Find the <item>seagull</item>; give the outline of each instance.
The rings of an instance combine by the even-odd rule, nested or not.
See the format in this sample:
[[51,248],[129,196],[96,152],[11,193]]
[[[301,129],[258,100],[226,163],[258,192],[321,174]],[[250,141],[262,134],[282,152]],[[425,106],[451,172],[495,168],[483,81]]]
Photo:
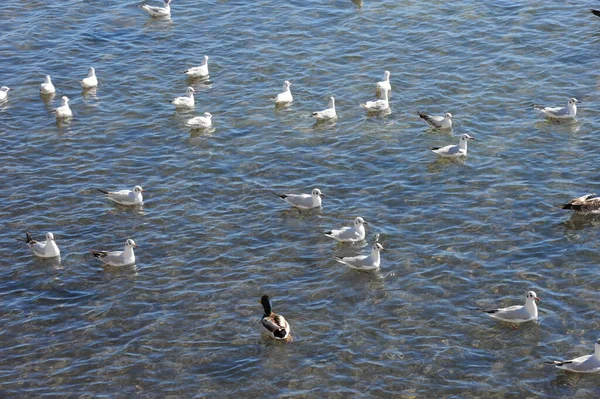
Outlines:
[[538,309],[535,301],[539,301],[539,299],[534,291],[528,291],[526,294],[526,301],[524,306],[517,305],[504,308],[485,310],[481,309],[491,317],[502,321],[510,323],[514,330],[516,329],[515,324],[517,324],[535,320],[538,318]]
[[587,194],[577,198],[575,198],[570,201],[562,206],[562,209],[569,209],[579,213],[600,213],[600,198],[594,193],[590,194]]
[[60,256],[60,250],[55,242],[53,233],[49,232],[46,235],[46,241],[39,242],[33,239],[30,234],[26,232],[26,242],[33,252],[33,254],[39,257],[48,258],[56,257]]
[[101,260],[105,265],[114,266],[126,266],[131,265],[135,263],[135,255],[133,250],[134,246],[136,248],[139,246],[131,239],[127,239],[125,246],[123,251],[105,251],[89,250],[92,255],[97,258]]
[[178,97],[177,97],[170,101],[175,105],[176,108],[192,108],[195,106],[194,95],[192,95],[196,92],[193,87],[188,87],[186,91],[186,96]]
[[40,92],[42,95],[53,94],[56,92],[55,88],[51,80],[51,79],[50,75],[46,75],[45,80],[45,82],[40,85]]
[[131,190],[107,191],[106,190],[98,189],[97,190],[106,195],[107,198],[112,201],[122,205],[139,205],[143,203],[143,197],[142,193],[146,191],[141,188],[141,186],[137,185]]
[[321,198],[326,196],[317,188],[312,190],[311,194],[275,194],[281,198],[289,204],[300,209],[304,209],[321,208]]
[[209,76],[208,63],[209,56],[205,55],[202,62],[200,66],[198,66],[190,68],[183,72],[185,74],[189,77],[192,78],[196,78],[207,77]]
[[164,7],[153,6],[143,5],[139,5],[140,8],[148,13],[151,17],[155,18],[162,17],[169,17],[170,15],[170,4],[171,0],[164,0]]
[[89,70],[87,77],[80,81],[81,85],[84,89],[89,89],[94,88],[98,86],[98,81],[95,74],[95,69],[92,67],[90,67]]
[[342,242],[356,242],[364,240],[365,236],[365,229],[364,225],[369,224],[361,217],[356,217],[352,227],[344,227],[338,230],[332,230],[324,232],[323,234],[336,240]]
[[388,91],[388,95],[390,91],[391,92],[390,76],[390,72],[385,70],[384,74],[383,81],[377,82],[376,89],[377,92],[380,92],[384,89]]
[[545,363],[553,365],[561,369],[574,372],[581,373],[595,373],[600,372],[600,338],[595,343],[595,347],[594,354],[581,356],[570,360],[562,361],[546,361]]
[[272,312],[272,307],[270,299],[268,295],[262,295],[260,302],[264,309],[264,313],[261,319],[261,323],[268,332],[271,337],[278,340],[283,340],[288,341],[292,339],[290,333],[291,329],[289,324],[284,317]]
[[335,256],[335,260],[346,265],[347,266],[354,269],[366,271],[375,270],[380,267],[380,251],[387,252],[384,248],[379,242],[375,242],[372,247],[372,251],[370,255],[362,255],[351,257],[339,257]]
[[433,116],[425,114],[417,110],[419,117],[429,124],[431,127],[439,129],[452,129],[452,118],[453,118],[451,113],[447,113],[443,116]]
[[282,93],[278,94],[275,100],[276,105],[283,105],[291,103],[293,101],[293,97],[291,92],[290,87],[293,84],[286,80],[283,85],[283,89],[284,91]]
[[575,118],[577,112],[577,108],[576,104],[580,102],[575,98],[570,98],[567,103],[567,108],[555,107],[546,107],[538,105],[534,105],[534,109],[538,110],[545,114],[547,117],[555,119],[571,119]]
[[381,90],[382,98],[377,100],[372,101],[368,101],[365,103],[361,103],[360,106],[368,111],[375,112],[384,111],[390,109],[388,98],[388,90],[384,88]]
[[73,114],[69,106],[69,99],[67,96],[63,96],[61,100],[61,106],[55,109],[55,114],[57,119],[68,118],[72,118]]
[[332,120],[337,118],[337,114],[335,108],[335,101],[334,97],[330,97],[329,100],[328,108],[322,111],[317,112],[313,112],[312,115],[315,118],[319,121]]
[[1,88],[0,86],[0,101],[4,101],[8,99],[8,92],[14,90],[6,86],[2,86]]
[[206,129],[212,126],[212,116],[213,115],[208,112],[204,112],[204,116],[200,116],[189,119],[186,123],[186,125],[193,128],[194,129]]
[[595,15],[599,17],[600,17],[600,10],[590,9],[591,12]]
[[443,147],[435,147],[431,148],[431,151],[443,157],[459,157],[467,155],[467,143],[469,139],[475,140],[475,138],[465,133],[461,138],[458,145],[450,145]]

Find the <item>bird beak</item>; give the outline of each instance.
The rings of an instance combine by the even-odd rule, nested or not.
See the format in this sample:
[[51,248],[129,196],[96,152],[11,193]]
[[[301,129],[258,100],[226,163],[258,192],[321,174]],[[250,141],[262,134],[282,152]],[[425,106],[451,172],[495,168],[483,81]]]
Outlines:
[[8,88],[8,91],[12,91],[13,89],[12,88]]
[[326,197],[324,193],[323,195],[321,192],[320,197]]
[[386,252],[388,251],[384,248],[382,248],[381,251]]
[[539,301],[541,300],[537,297],[535,297],[536,302],[537,301]]
[[366,221],[363,222],[364,225],[368,225],[369,223]]
[[138,248],[138,245],[136,244],[133,245],[135,246],[133,247]]
[[146,192],[146,190],[142,190],[141,192]]
[[473,137],[468,137],[470,138],[468,139],[475,140],[475,138]]

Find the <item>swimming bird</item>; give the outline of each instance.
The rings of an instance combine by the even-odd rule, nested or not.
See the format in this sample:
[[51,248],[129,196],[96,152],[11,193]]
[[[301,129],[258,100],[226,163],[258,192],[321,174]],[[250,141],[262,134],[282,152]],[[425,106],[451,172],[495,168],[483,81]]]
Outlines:
[[560,107],[546,107],[538,105],[534,105],[534,109],[538,110],[545,114],[547,117],[555,119],[570,119],[575,118],[577,111],[577,103],[581,103],[575,98],[570,98],[567,103],[567,107],[562,108]]
[[183,72],[185,74],[189,77],[192,78],[196,78],[207,77],[209,76],[208,63],[209,56],[205,55],[200,66],[198,66],[190,68]]
[[127,239],[123,251],[105,251],[89,250],[92,255],[102,261],[106,265],[118,267],[131,265],[135,263],[135,256],[133,248],[138,248],[138,245],[131,239]]
[[595,373],[600,372],[600,338],[595,343],[594,353],[590,355],[586,355],[575,358],[570,360],[556,361],[546,361],[545,363],[553,365],[561,369],[573,372],[580,373]]
[[319,121],[323,121],[336,119],[337,115],[335,107],[335,101],[334,97],[330,97],[329,99],[328,108],[322,111],[317,112],[313,112],[312,115],[315,118]]
[[169,17],[170,15],[170,6],[171,0],[164,0],[164,7],[144,5],[139,5],[140,8],[148,13],[151,17],[155,18],[164,17]]
[[283,105],[291,103],[293,101],[293,97],[291,92],[290,87],[293,84],[286,80],[283,85],[283,92],[278,94],[275,100],[276,105]]
[[317,188],[312,190],[311,194],[282,194],[274,193],[281,198],[289,204],[300,209],[305,209],[320,208],[322,204],[321,198],[326,196]]
[[192,87],[188,87],[186,91],[186,95],[185,96],[177,97],[170,101],[174,104],[175,108],[193,108],[195,105],[194,97],[195,89]]
[[56,92],[55,88],[51,80],[51,79],[50,75],[46,75],[45,78],[45,82],[41,84],[40,85],[40,92],[42,95],[53,94]]
[[356,242],[364,240],[365,236],[365,228],[364,226],[368,224],[362,217],[356,217],[352,227],[344,227],[340,229],[336,230],[332,230],[324,232],[323,234],[336,240],[342,242]]
[[388,95],[391,91],[390,76],[390,72],[385,70],[384,74],[383,81],[381,81],[377,82],[376,87],[376,92],[380,92],[384,89],[388,90]]
[[69,106],[69,99],[67,96],[63,96],[61,100],[61,106],[55,109],[55,114],[57,119],[70,118],[74,115],[73,114]]
[[282,315],[272,312],[272,305],[268,295],[262,295],[260,302],[264,309],[264,313],[261,319],[261,323],[271,337],[278,340],[285,340],[287,341],[291,339],[290,333],[291,329],[289,324]]
[[368,271],[378,269],[380,266],[380,252],[386,252],[386,250],[379,242],[375,242],[372,247],[372,251],[370,255],[362,255],[351,257],[342,257],[334,256],[335,260],[351,268],[358,270]]
[[517,324],[535,320],[538,318],[538,309],[535,301],[539,301],[539,299],[534,291],[528,291],[526,294],[526,298],[525,305],[518,305],[502,308],[486,310],[480,309],[491,317],[495,319],[510,323],[514,330],[516,328],[515,324]]
[[381,88],[382,98],[377,100],[372,101],[368,101],[365,103],[361,103],[360,106],[368,111],[373,112],[378,112],[387,110],[390,108],[388,98],[388,90],[384,88]]
[[599,17],[600,17],[600,10],[590,9],[591,12],[595,15]]
[[144,191],[141,186],[137,185],[131,190],[108,191],[101,189],[96,189],[107,196],[107,198],[112,201],[122,205],[139,205],[143,203],[143,193]]
[[8,99],[8,92],[13,90],[13,89],[6,86],[2,86],[1,88],[0,86],[0,102]]
[[205,112],[203,116],[199,116],[189,119],[186,123],[186,125],[194,129],[206,129],[212,126],[212,116],[209,112]]
[[46,240],[38,242],[32,238],[28,232],[26,232],[26,242],[31,249],[34,255],[45,258],[50,258],[60,256],[60,250],[55,242],[53,233],[49,232],[46,235]]
[[417,110],[419,117],[429,124],[431,127],[439,129],[452,129],[452,118],[453,118],[451,113],[447,113],[443,116],[434,116],[425,114]]
[[475,138],[467,134],[462,135],[458,145],[450,145],[443,147],[435,147],[431,148],[431,151],[443,157],[459,157],[467,155],[467,144],[468,140],[475,140]]
[[594,193],[589,194],[573,199],[565,204],[563,204],[562,209],[569,209],[579,213],[600,213],[600,198]]
[[87,77],[80,81],[81,85],[84,89],[90,89],[98,86],[98,82],[97,78],[95,74],[95,69],[92,67],[90,67],[88,73]]

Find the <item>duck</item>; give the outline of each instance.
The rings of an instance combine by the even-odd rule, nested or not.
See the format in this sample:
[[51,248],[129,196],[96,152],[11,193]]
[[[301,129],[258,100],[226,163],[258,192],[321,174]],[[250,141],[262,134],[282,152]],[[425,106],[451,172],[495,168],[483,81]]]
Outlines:
[[324,121],[337,119],[337,115],[335,107],[335,101],[334,97],[330,97],[329,99],[328,108],[322,111],[314,112],[312,114],[313,117],[317,119],[317,121]]
[[282,340],[287,341],[291,340],[291,334],[290,336],[291,329],[289,324],[282,315],[272,312],[272,305],[268,295],[263,295],[260,300],[264,310],[264,313],[261,319],[261,323],[271,337],[277,340]]
[[38,241],[34,240],[28,232],[26,232],[26,242],[33,253],[36,256],[44,258],[51,258],[60,256],[60,250],[55,241],[53,233],[50,232],[46,233],[46,241]]
[[67,96],[63,96],[61,100],[61,106],[55,109],[55,114],[57,119],[61,119],[70,118],[74,115],[73,114],[69,106],[69,99]]
[[51,79],[50,75],[46,75],[44,83],[40,84],[40,92],[42,95],[55,94],[56,91]]
[[137,185],[131,190],[108,191],[101,189],[96,189],[107,196],[108,199],[121,205],[139,205],[143,203],[143,194],[141,194],[145,192],[141,186]]
[[89,89],[94,88],[98,86],[98,81],[96,76],[94,67],[90,67],[88,73],[87,77],[80,81],[81,85],[83,89]]
[[192,108],[195,106],[194,93],[196,92],[194,88],[192,87],[188,87],[186,91],[186,95],[184,96],[174,98],[171,102],[176,108]]
[[138,246],[133,239],[127,239],[125,243],[124,251],[102,251],[94,250],[90,249],[89,252],[96,258],[103,262],[104,265],[117,267],[133,265],[136,259],[133,248],[138,248]]
[[322,197],[326,196],[317,188],[312,190],[311,194],[283,194],[273,193],[283,199],[287,203],[299,209],[304,209],[304,210],[316,208],[320,208],[322,205]]
[[572,210],[578,213],[600,213],[600,198],[594,193],[589,194],[573,199],[565,204],[563,204],[562,209]]
[[207,77],[209,76],[209,72],[208,65],[209,56],[205,55],[202,62],[200,66],[193,67],[186,70],[183,73],[187,75],[188,77],[193,78],[202,78]]

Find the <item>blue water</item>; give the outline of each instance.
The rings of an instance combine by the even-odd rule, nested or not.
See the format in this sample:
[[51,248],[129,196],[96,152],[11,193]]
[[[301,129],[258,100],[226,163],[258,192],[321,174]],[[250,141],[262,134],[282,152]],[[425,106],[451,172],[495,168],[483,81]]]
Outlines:
[[[598,137],[600,19],[588,12],[594,2],[397,2],[391,1],[249,2],[173,0],[171,21],[152,20],[132,2],[20,1],[3,4],[0,40],[0,84],[14,89],[0,109],[1,226],[0,311],[0,397],[353,397],[446,398],[599,397],[598,376],[575,376],[544,364],[544,360],[590,354],[599,332],[600,279],[597,273],[600,217],[576,215],[560,209],[562,202],[598,189]],[[535,290],[541,299],[539,323],[527,323],[514,330],[474,309],[522,304],[527,290]],[[292,325],[293,342],[281,344],[260,335],[261,294],[271,295],[275,311],[284,315]],[[336,262],[333,257],[367,253],[377,233],[386,248],[379,273],[356,272]],[[104,268],[87,249],[120,250],[128,237],[138,244],[136,267]],[[386,69],[392,73],[391,115],[366,115],[358,104],[375,98],[375,85]],[[321,210],[297,212],[271,192],[307,193],[317,186],[327,195]],[[365,243],[339,244],[319,232],[351,224],[357,215],[370,222]],[[26,230],[39,239],[49,230],[62,250],[61,261],[35,258],[22,240]],[[106,201],[96,189],[129,189],[138,183],[147,190],[143,207],[124,208]],[[571,96],[582,102],[575,122],[558,124],[545,120],[531,105],[564,106]],[[465,162],[440,160],[426,148],[456,143],[464,132],[475,137]],[[453,132],[432,131],[415,115],[417,110],[440,115],[451,111],[455,123]],[[195,110],[176,112],[168,100],[183,94],[190,83],[198,92]],[[315,124],[310,112],[324,109],[333,94],[340,119],[334,124]],[[210,80],[187,81],[182,71],[197,64],[209,54]],[[211,111],[215,128],[207,132],[189,132],[186,120]],[[64,94],[70,97],[74,119],[57,125],[52,112]],[[272,101],[286,79],[292,81],[292,106],[276,110]],[[94,65],[100,83],[96,93],[82,93],[79,82]],[[53,101],[41,101],[38,86],[49,73],[58,91]]]

